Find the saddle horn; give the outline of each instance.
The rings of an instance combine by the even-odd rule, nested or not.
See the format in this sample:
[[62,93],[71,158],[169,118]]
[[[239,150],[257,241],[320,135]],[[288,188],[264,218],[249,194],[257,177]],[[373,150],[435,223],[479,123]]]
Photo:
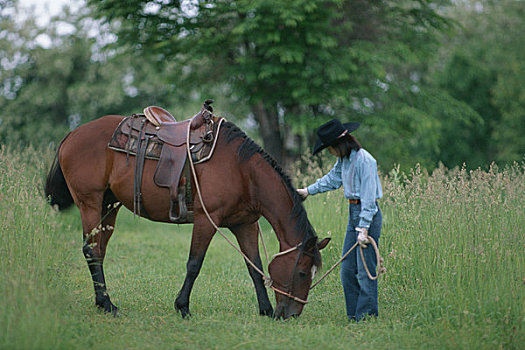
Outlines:
[[204,108],[210,112],[214,113],[213,112],[213,107],[210,105],[215,101],[212,99],[207,99],[204,101],[203,108]]

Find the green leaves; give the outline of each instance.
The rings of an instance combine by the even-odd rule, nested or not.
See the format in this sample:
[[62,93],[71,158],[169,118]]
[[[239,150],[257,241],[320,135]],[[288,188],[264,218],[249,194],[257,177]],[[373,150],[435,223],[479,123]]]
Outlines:
[[[384,81],[388,74],[397,77],[393,85],[405,86],[411,66],[418,66],[436,42],[432,31],[445,28],[448,22],[433,9],[431,3],[424,1],[404,1],[395,3],[380,1],[307,0],[248,0],[212,2],[200,1],[191,9],[178,2],[172,4],[156,3],[157,12],[140,15],[149,2],[135,0],[122,7],[110,1],[90,2],[107,21],[126,20],[127,26],[120,28],[120,45],[141,43],[142,50],[162,54],[192,73],[181,77],[181,84],[198,90],[210,84],[229,86],[231,97],[248,105],[259,125],[278,125],[273,131],[261,131],[265,145],[282,144],[272,154],[278,159],[292,150],[283,149],[287,132],[301,132],[310,138],[314,128],[325,119],[336,115],[344,120],[356,116],[355,110],[348,114],[350,101],[362,100],[373,106],[360,110],[377,119],[398,112],[400,118],[409,118],[403,111],[409,111],[408,100],[396,93],[389,93],[388,99],[395,98],[386,104],[385,92],[377,88],[377,81]],[[314,127],[308,130],[300,126],[311,121]],[[159,31],[159,24],[165,29]],[[440,139],[436,136],[429,139]]]
[[[259,131],[265,147],[277,145],[272,153],[277,159],[292,158],[302,149],[311,147],[315,128],[328,119],[336,117],[344,121],[357,120],[364,124],[358,137],[366,137],[365,145],[387,164],[406,162],[409,168],[416,160],[429,166],[442,160],[448,167],[466,162],[474,167],[495,160],[505,162],[522,159],[525,146],[523,113],[525,109],[523,37],[525,10],[521,2],[460,2],[451,7],[449,1],[319,0],[146,1],[88,0],[92,14],[104,20],[103,33],[119,39],[101,49],[99,40],[89,35],[90,13],[66,14],[58,20],[76,27],[72,35],[57,35],[57,22],[51,22],[52,30],[37,27],[32,19],[21,25],[14,22],[7,11],[0,13],[0,102],[2,106],[0,137],[7,142],[28,142],[34,130],[45,129],[44,123],[54,123],[57,135],[68,129],[68,119],[80,117],[82,123],[106,113],[130,113],[142,110],[145,104],[159,104],[188,116],[206,98],[215,97],[226,116],[248,120],[253,132]],[[51,48],[31,47],[32,40],[41,33],[48,35],[54,43]],[[398,144],[387,147],[381,137],[392,137]],[[272,130],[261,130],[261,125],[273,125]],[[13,7],[15,2],[4,0],[2,4]]]
[[448,53],[442,72],[437,74],[439,85],[453,97],[467,104],[478,113],[484,123],[468,130],[467,144],[463,145],[472,153],[464,155],[465,159],[472,158],[477,166],[494,160],[502,163],[522,160],[525,153],[525,143],[522,136],[525,132],[525,105],[523,80],[525,76],[525,55],[523,49],[525,42],[522,34],[525,29],[525,8],[521,2],[510,1],[488,2],[466,3],[464,7],[457,7],[457,17],[463,27],[452,41],[444,41],[444,52]]

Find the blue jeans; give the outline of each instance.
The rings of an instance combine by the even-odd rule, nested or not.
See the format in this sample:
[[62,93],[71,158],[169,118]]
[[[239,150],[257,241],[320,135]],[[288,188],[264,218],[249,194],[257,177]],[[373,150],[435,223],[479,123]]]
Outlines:
[[[343,287],[346,305],[346,311],[349,319],[358,321],[364,318],[368,315],[374,316],[378,316],[378,287],[377,280],[370,280],[365,270],[361,259],[359,245],[341,262],[341,279]],[[356,243],[358,234],[355,229],[359,223],[360,204],[350,204],[349,211],[349,221],[343,247],[343,255]],[[382,215],[379,208],[369,228],[368,235],[372,237],[378,245],[382,224]],[[377,263],[376,255],[373,248],[370,244],[362,251],[368,268],[371,273],[374,277]]]

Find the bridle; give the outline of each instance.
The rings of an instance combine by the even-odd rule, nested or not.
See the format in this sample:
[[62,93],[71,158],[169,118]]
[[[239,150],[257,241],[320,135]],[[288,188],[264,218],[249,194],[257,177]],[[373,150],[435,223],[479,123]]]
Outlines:
[[[310,255],[303,250],[299,250],[292,272],[291,285],[290,292],[284,291],[278,288],[273,285],[273,282],[268,286],[276,292],[304,305],[308,303],[308,301],[293,295],[293,289],[294,277],[298,262],[302,254]],[[302,245],[302,242],[291,248],[281,252],[277,253],[272,256],[272,262],[276,257],[285,255],[299,249],[298,248]],[[267,264],[269,265],[272,263],[270,262]],[[261,238],[262,240],[262,233]],[[266,249],[265,252],[266,254]]]

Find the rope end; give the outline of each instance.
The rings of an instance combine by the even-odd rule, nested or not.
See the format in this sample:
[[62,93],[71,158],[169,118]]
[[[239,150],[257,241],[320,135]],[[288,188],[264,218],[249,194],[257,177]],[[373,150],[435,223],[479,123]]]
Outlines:
[[379,274],[385,274],[387,271],[386,267],[384,265],[384,260],[381,256],[380,258],[380,263],[378,271]]

